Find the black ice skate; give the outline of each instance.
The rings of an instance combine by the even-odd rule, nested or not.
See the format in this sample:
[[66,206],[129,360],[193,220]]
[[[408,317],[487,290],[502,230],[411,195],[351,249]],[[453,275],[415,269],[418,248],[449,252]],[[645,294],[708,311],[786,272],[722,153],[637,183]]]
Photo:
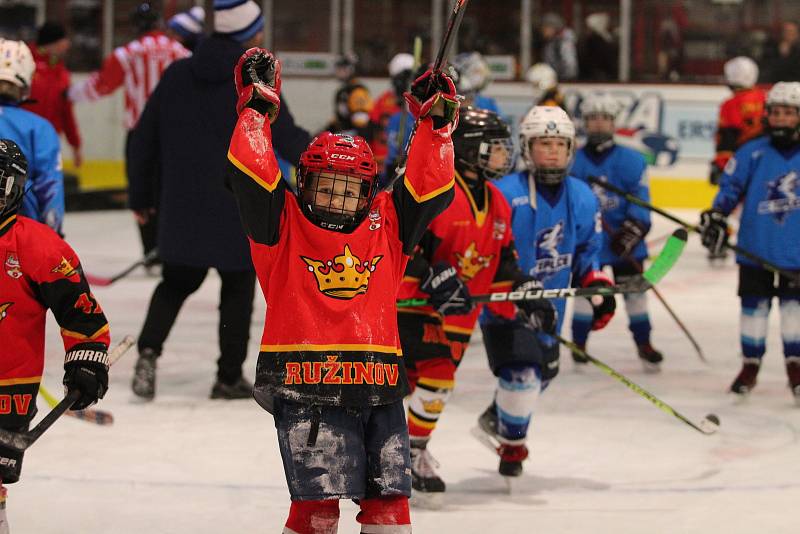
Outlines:
[[156,364],[157,354],[152,349],[146,348],[140,351],[139,357],[136,363],[132,385],[132,389],[135,395],[144,400],[151,400],[155,397]]
[[440,466],[427,449],[427,440],[418,440],[412,439],[410,448],[412,485],[412,504],[426,508],[436,509],[441,508],[446,487],[445,483],[434,470]]
[[504,444],[499,447],[497,451],[500,457],[500,461],[498,470],[501,475],[505,477],[518,477],[522,474],[523,470],[522,462],[528,457],[529,452],[525,444],[517,445]]
[[657,373],[661,371],[660,365],[663,360],[663,356],[661,352],[657,350],[648,342],[637,346],[638,355],[646,372],[651,373]]
[[786,366],[787,374],[789,381],[789,386],[792,392],[796,404],[800,407],[800,357],[791,357],[787,359]]
[[745,398],[755,386],[757,380],[757,376],[760,366],[760,360],[752,358],[745,358],[742,369],[734,381],[730,388],[730,391]]
[[244,377],[240,377],[234,384],[228,384],[219,380],[216,381],[212,388],[210,396],[211,399],[221,399],[230,400],[251,398],[253,393],[253,384],[249,383]]
[[[571,351],[571,355],[574,363],[578,366],[582,366],[588,364],[589,360],[585,356],[585,355],[580,353],[576,351]],[[581,350],[585,352],[586,346],[585,344],[576,344]]]

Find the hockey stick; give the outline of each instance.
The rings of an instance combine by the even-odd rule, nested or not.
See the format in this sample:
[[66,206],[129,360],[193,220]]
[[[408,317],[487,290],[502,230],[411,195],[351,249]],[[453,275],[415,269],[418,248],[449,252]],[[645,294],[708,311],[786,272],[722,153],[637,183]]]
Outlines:
[[[678,260],[686,244],[687,232],[682,227],[674,231],[651,266],[637,279],[623,286],[610,287],[564,288],[530,290],[526,291],[497,292],[471,296],[472,301],[478,303],[529,300],[562,298],[602,296],[630,293],[640,293],[652,288],[657,283],[671,270]],[[397,300],[397,307],[403,307],[424,306],[428,304],[428,299],[412,299]]]
[[[431,69],[434,74],[440,73],[456,32],[461,23],[469,0],[455,0],[453,9],[448,20],[448,25],[436,58]],[[394,184],[405,172],[409,149],[414,138],[419,124],[419,120],[417,120],[412,127],[411,133],[405,147],[404,153],[397,163],[394,176],[385,187],[386,190],[391,190]],[[433,80],[433,75],[428,79],[428,91]]]
[[[24,451],[37,441],[45,431],[51,427],[53,423],[57,420],[80,398],[82,394],[79,390],[72,390],[31,430],[18,433],[0,429],[0,444],[17,450]],[[133,336],[127,336],[109,353],[109,366],[113,365],[134,343]]]
[[[407,103],[401,97],[400,108],[401,118],[398,130],[395,144],[398,146],[404,140],[407,127],[408,119]],[[413,62],[412,73],[415,74],[421,64],[422,42],[422,38],[419,36],[415,36],[413,43]]]
[[[90,408],[82,410],[68,411],[64,415],[99,425],[104,426],[112,425],[114,421],[113,414],[107,411]],[[39,393],[51,408],[55,408],[59,401],[42,385],[40,384]]]
[[[685,221],[673,215],[668,212],[653,205],[617,187],[594,176],[587,176],[588,181],[606,189],[624,198],[628,201],[638,205],[656,213],[680,225],[689,230],[700,233],[700,228]],[[726,243],[725,246],[733,251],[737,254],[757,264],[764,269],[785,277],[800,284],[800,277],[797,273],[785,270],[758,256],[734,244]]]
[[564,338],[557,334],[553,336],[562,344],[571,350],[589,361],[599,368],[605,373],[613,378],[617,379],[629,388],[652,403],[664,412],[677,418],[696,430],[706,435],[714,434],[719,428],[720,423],[718,417],[714,414],[709,414],[697,425],[657,397],[598,359],[588,354],[576,344]]
[[[653,286],[651,289],[668,313],[686,336],[695,349],[699,357],[704,363],[708,363],[699,344],[665,299],[657,287]],[[632,257],[624,258],[640,275],[644,269],[642,263]],[[607,234],[613,234],[612,230],[606,221],[603,219],[603,227]]]
[[146,265],[157,258],[158,254],[158,249],[153,249],[142,258],[115,275],[108,277],[95,276],[84,272],[85,277],[90,285],[101,286],[108,286],[131,273],[134,270],[140,266]]

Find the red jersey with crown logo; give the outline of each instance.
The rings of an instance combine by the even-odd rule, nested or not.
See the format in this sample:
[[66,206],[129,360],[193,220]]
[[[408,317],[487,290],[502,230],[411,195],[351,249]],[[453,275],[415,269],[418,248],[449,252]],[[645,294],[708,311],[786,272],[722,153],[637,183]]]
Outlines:
[[[456,192],[454,200],[450,207],[432,222],[407,269],[398,299],[428,297],[418,288],[429,267],[443,261],[455,267],[461,279],[469,289],[470,294],[482,294],[498,291],[510,290],[519,275],[511,230],[511,210],[505,198],[493,184],[487,182],[482,189],[484,197],[479,209],[472,192],[463,179],[456,174]],[[439,316],[430,306],[398,309],[402,322],[405,316],[425,316],[424,321],[431,324],[440,323],[448,339],[464,343],[468,341],[482,307],[478,305],[470,314]],[[461,354],[453,354],[455,359],[459,359]]]
[[723,169],[734,152],[745,143],[761,135],[763,130],[762,121],[764,116],[766,95],[761,88],[755,87],[750,89],[736,90],[732,97],[723,102],[720,108],[718,125],[716,135],[717,148],[714,161],[719,169]]
[[289,191],[281,177],[272,149],[270,125],[263,116],[248,108],[241,113],[229,148],[230,180],[251,245],[252,258],[267,305],[256,376],[255,397],[266,406],[271,395],[311,404],[362,406],[386,404],[399,400],[408,392],[397,327],[396,296],[408,258],[431,220],[448,206],[453,196],[453,154],[448,127],[434,131],[430,119],[422,121],[410,151],[405,179],[391,192],[378,192],[368,216],[351,234],[321,228],[306,218],[294,194]]
[[45,225],[22,216],[12,215],[0,221],[0,259],[2,266],[0,273],[0,426],[15,427],[33,417],[35,410],[35,400],[44,366],[46,310],[51,309],[60,327],[65,352],[75,349],[107,350],[109,342],[109,326],[101,308],[95,299],[83,275],[77,255],[54,231]]

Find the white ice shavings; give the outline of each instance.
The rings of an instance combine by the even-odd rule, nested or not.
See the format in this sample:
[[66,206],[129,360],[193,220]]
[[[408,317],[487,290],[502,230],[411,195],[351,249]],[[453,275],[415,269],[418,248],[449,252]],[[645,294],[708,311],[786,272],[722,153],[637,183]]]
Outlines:
[[405,474],[405,457],[403,444],[404,440],[402,434],[394,434],[385,442],[380,452],[380,462],[381,476],[375,479],[375,483],[384,491],[388,493],[393,493],[403,486],[403,478]]
[[346,445],[345,436],[336,432],[326,425],[320,424],[316,442],[313,447],[308,447],[307,442],[311,425],[307,420],[292,426],[289,430],[289,440],[294,462],[303,465],[306,470],[318,470],[322,472],[312,480],[305,483],[318,485],[320,494],[334,495],[347,493],[347,481],[352,471],[352,461],[346,453]]

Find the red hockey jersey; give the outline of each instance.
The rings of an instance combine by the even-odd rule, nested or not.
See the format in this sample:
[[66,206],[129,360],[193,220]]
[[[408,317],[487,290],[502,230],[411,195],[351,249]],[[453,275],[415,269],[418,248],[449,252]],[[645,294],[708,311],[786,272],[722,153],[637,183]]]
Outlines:
[[118,47],[104,61],[100,70],[91,74],[83,83],[72,87],[69,92],[70,99],[76,102],[93,101],[113,92],[124,84],[125,90],[125,110],[124,125],[127,130],[133,129],[138,121],[147,100],[155,88],[163,72],[173,61],[189,56],[190,52],[177,41],[158,31],[151,31],[123,46]]
[[[482,294],[498,291],[510,290],[513,282],[523,277],[518,268],[511,230],[511,210],[502,193],[493,184],[486,182],[484,189],[483,208],[479,210],[470,189],[461,177],[456,174],[457,187],[454,200],[450,207],[432,222],[407,269],[398,298],[425,298],[429,296],[418,288],[429,266],[441,262],[454,266],[471,294]],[[483,306],[479,305],[471,313],[464,315],[449,315],[440,319],[448,339],[464,343],[468,341]],[[414,308],[399,308],[399,313],[440,317],[430,306]]]
[[745,143],[762,134],[762,122],[764,115],[766,95],[762,89],[756,88],[735,91],[733,96],[724,102],[720,107],[719,120],[716,137],[717,144],[714,162],[719,169],[723,169],[734,152]]
[[256,399],[276,396],[311,404],[358,406],[387,404],[402,398],[408,392],[397,327],[395,298],[409,256],[432,219],[451,203],[453,192],[453,152],[449,128],[434,131],[430,119],[422,121],[410,152],[405,179],[391,192],[378,193],[367,218],[350,234],[323,229],[305,218],[295,196],[285,187],[272,148],[270,124],[252,108],[243,110],[233,134],[228,157],[231,163],[230,180],[251,245],[252,258],[267,304],[267,309],[256,376]]
[[0,278],[0,414],[1,426],[17,426],[32,416],[44,364],[46,311],[51,310],[60,326],[65,352],[75,349],[107,350],[110,341],[109,326],[101,307],[94,297],[83,274],[77,255],[56,233],[47,226],[22,216],[13,215],[0,222],[0,258],[3,262]]

